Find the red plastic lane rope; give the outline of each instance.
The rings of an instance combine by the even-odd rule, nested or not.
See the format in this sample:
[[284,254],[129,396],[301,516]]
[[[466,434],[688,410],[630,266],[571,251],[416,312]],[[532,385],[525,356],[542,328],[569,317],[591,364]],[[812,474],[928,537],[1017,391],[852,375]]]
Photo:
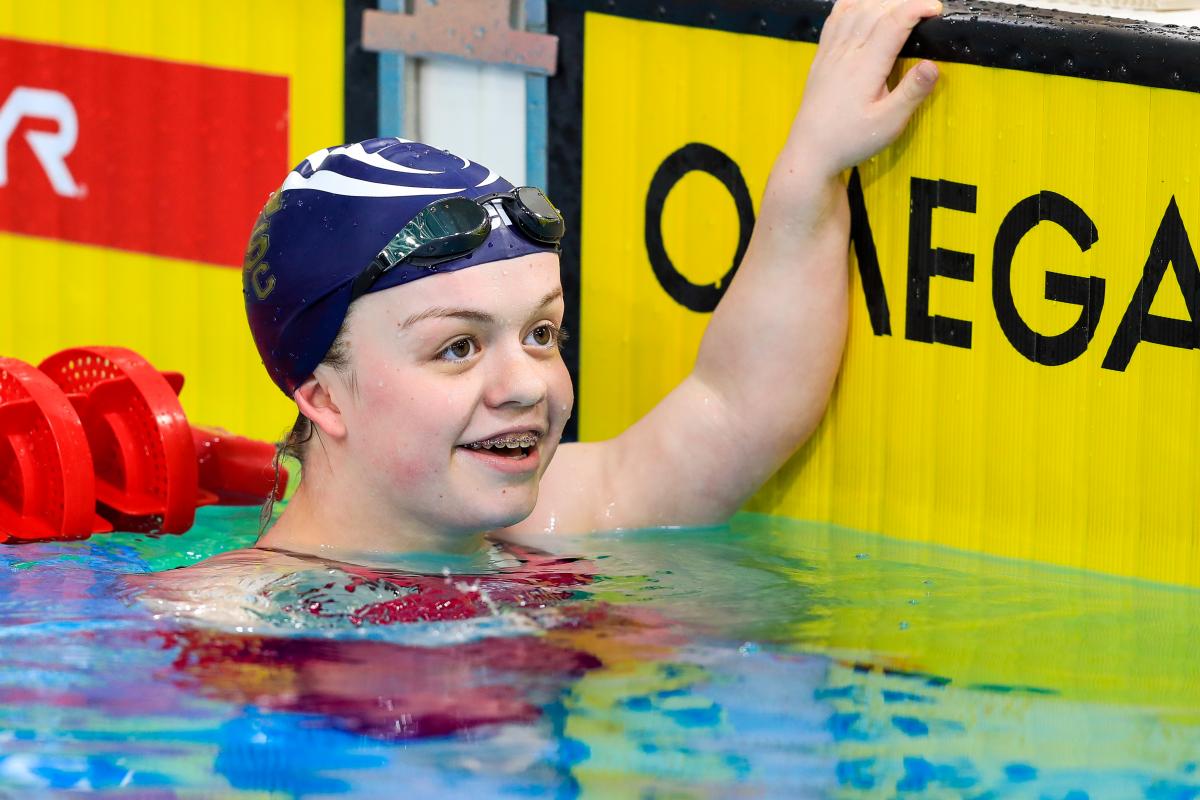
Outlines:
[[136,352],[120,347],[71,348],[48,357],[38,368],[65,392],[87,395],[80,414],[95,467],[97,501],[121,514],[162,519],[157,530],[176,534],[188,530],[193,524],[198,493],[198,473],[191,429],[177,397],[183,376],[160,373]]
[[64,391],[44,374],[25,362],[9,358],[0,358],[0,540],[58,539],[83,538],[93,533],[111,530],[111,526],[95,514],[95,486],[92,458],[84,429],[76,409]]

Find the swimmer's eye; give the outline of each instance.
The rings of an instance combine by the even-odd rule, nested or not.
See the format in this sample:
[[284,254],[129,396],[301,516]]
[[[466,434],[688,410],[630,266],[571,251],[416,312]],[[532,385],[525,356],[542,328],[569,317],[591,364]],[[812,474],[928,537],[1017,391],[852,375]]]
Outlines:
[[526,343],[539,347],[547,348],[560,346],[566,337],[565,331],[558,327],[548,323],[543,323],[532,329],[526,338]]
[[475,355],[478,351],[475,343],[473,339],[468,337],[456,340],[439,352],[438,357],[445,361],[454,362],[463,361]]

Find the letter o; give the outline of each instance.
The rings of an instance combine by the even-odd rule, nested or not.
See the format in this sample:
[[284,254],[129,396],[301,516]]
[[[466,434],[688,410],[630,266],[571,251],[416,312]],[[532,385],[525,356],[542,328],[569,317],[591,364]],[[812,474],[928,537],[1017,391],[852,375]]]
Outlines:
[[[736,163],[717,148],[701,143],[689,143],[668,156],[659,167],[650,183],[645,206],[645,241],[650,264],[660,285],[679,304],[693,311],[710,312],[714,310],[736,272],[748,246],[755,221],[752,201],[744,179]],[[706,172],[718,180],[732,196],[738,216],[739,232],[737,248],[730,268],[717,285],[699,285],[692,283],[675,268],[666,251],[662,235],[662,214],[666,199],[672,189],[686,174],[695,170]]]

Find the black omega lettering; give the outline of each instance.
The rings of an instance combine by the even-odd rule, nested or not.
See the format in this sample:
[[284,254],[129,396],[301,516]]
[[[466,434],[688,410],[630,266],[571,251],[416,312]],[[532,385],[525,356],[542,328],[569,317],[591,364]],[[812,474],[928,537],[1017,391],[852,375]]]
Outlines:
[[941,343],[964,348],[971,348],[971,322],[950,317],[929,315],[929,286],[932,277],[939,276],[970,282],[974,277],[974,256],[968,253],[931,247],[932,227],[932,213],[935,208],[945,208],[974,214],[976,206],[976,186],[945,180],[931,180],[913,177],[910,186],[909,246],[908,259],[908,286],[905,336],[908,340],[931,343]]
[[[1176,202],[1172,197],[1151,245],[1142,276],[1102,364],[1105,369],[1124,372],[1139,342],[1145,342],[1187,349],[1200,348],[1200,271]],[[1182,320],[1151,314],[1149,310],[1169,265],[1173,268],[1185,301],[1189,319]]]
[[850,215],[850,237],[855,253],[873,334],[878,336],[891,334],[890,313],[882,278],[880,265],[867,212],[859,171],[856,166],[851,171],[847,187]]
[[[720,150],[702,143],[690,143],[672,153],[661,163],[650,184],[645,204],[645,241],[650,264],[660,285],[679,304],[693,311],[712,312],[731,281],[746,251],[754,225],[754,213],[752,201],[744,179],[736,163]],[[703,286],[691,283],[675,268],[667,254],[662,237],[662,213],[667,196],[677,183],[688,173],[695,170],[706,172],[722,183],[733,198],[737,212],[739,227],[738,243],[731,267],[717,284]]]
[[1043,365],[1056,366],[1070,362],[1085,352],[1095,332],[1104,302],[1105,281],[1097,277],[1086,278],[1046,271],[1044,298],[1053,301],[1078,305],[1081,309],[1078,319],[1065,331],[1056,335],[1043,335],[1031,329],[1021,317],[1013,299],[1011,287],[1011,269],[1015,252],[1023,237],[1043,221],[1054,222],[1070,234],[1081,251],[1086,252],[1098,239],[1098,231],[1094,223],[1082,208],[1064,196],[1050,191],[1043,191],[1019,201],[1008,213],[998,229],[993,252],[993,302],[1000,327],[1013,347],[1027,359]]

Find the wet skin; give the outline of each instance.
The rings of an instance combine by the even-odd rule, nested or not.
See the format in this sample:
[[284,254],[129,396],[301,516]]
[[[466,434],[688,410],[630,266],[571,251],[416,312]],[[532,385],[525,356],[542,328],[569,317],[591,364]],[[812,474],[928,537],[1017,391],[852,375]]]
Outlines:
[[[327,538],[331,528],[356,530],[360,549],[396,549],[387,532],[399,531],[426,548],[454,549],[457,541],[468,547],[480,533],[513,524],[529,516],[537,501],[539,483],[556,449],[574,400],[570,377],[557,346],[564,307],[556,255],[538,254],[439,275],[367,295],[356,302],[348,322],[349,370],[337,371],[323,365],[296,398],[319,429],[321,441],[306,465],[305,483],[282,520],[264,539],[264,544],[308,545]],[[495,441],[525,444],[523,448],[480,446]],[[310,487],[320,503],[306,501]]]

